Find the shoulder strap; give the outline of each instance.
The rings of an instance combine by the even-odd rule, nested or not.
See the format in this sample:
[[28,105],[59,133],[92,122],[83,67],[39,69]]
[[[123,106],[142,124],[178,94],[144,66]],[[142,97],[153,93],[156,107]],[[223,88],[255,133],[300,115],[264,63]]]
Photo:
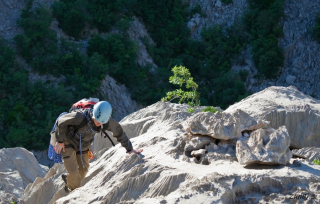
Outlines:
[[[88,109],[86,109],[86,112],[81,112],[86,116],[85,119],[77,126],[76,127],[76,131],[81,128],[83,127],[88,123],[87,118],[87,113],[88,115],[90,110]],[[105,134],[104,138],[108,137],[108,138],[112,144],[114,146],[115,146],[114,142],[112,140],[108,135],[102,128],[101,131]]]
[[112,140],[104,130],[101,131],[105,134],[104,138],[108,137],[108,138],[114,147],[115,145]]

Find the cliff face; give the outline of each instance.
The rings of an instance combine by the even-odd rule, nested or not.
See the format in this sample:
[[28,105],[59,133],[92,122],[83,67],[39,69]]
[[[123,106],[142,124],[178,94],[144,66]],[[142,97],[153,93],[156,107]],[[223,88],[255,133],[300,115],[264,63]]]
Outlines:
[[[283,48],[285,57],[284,66],[280,75],[277,79],[266,81],[260,84],[255,84],[255,80],[248,81],[248,85],[253,92],[257,92],[271,85],[284,86],[292,85],[296,87],[305,94],[312,95],[320,99],[320,84],[318,80],[320,76],[319,61],[320,54],[319,51],[320,47],[318,42],[314,41],[311,35],[312,34],[312,30],[315,24],[315,18],[317,13],[320,12],[320,2],[308,0],[304,1],[294,0],[292,1],[286,0],[284,10],[285,16],[280,23],[283,29],[283,36],[279,41],[279,46]],[[254,72],[254,68],[250,69]]]
[[[279,40],[279,44],[284,50],[285,58],[284,65],[278,78],[259,82],[253,77],[258,73],[251,59],[250,46],[242,53],[245,59],[246,65],[240,67],[234,66],[233,69],[246,69],[250,72],[246,82],[247,89],[255,93],[273,85],[280,86],[286,86],[293,85],[306,94],[320,98],[320,84],[317,80],[320,76],[319,61],[320,57],[319,51],[320,45],[312,39],[311,34],[316,15],[320,10],[320,2],[308,0],[304,1],[294,0],[286,0],[284,8],[285,17],[279,22],[283,29],[284,36]],[[200,34],[202,29],[216,24],[223,26],[229,26],[245,12],[248,7],[248,2],[245,0],[235,0],[230,4],[225,4],[218,0],[203,0],[201,1],[189,0],[190,8],[200,6],[203,15],[196,14],[191,18],[187,24],[191,31],[191,36],[196,39],[200,39]],[[0,35],[7,39],[12,40],[15,35],[23,31],[17,27],[16,22],[20,15],[20,10],[26,6],[23,0],[0,0]],[[148,53],[144,44],[142,43],[141,38],[145,37],[152,41],[142,23],[136,17],[129,30],[129,34],[130,38],[136,41],[139,47],[138,52],[138,64],[142,66],[149,64],[154,68],[158,67]],[[50,5],[55,0],[36,0],[33,5],[40,4]],[[57,27],[57,22],[53,20],[52,28],[59,31],[59,37],[64,35]]]
[[111,104],[113,109],[113,113],[112,117],[116,120],[119,121],[126,116],[144,107],[135,101],[131,99],[131,95],[127,89],[124,85],[118,85],[115,80],[111,77],[107,75],[106,76],[104,80],[102,80],[101,84],[100,91],[103,97],[101,100],[107,100]]
[[[233,67],[233,69],[237,69],[241,68],[250,71],[249,76],[246,82],[247,89],[253,92],[258,92],[272,85],[283,86],[293,85],[306,94],[315,96],[320,99],[320,84],[318,80],[320,76],[319,61],[320,57],[319,49],[320,47],[318,43],[312,39],[311,35],[315,20],[316,15],[320,10],[320,2],[308,0],[304,1],[294,0],[286,0],[284,7],[285,17],[279,22],[283,29],[284,36],[279,41],[279,46],[283,48],[285,57],[284,66],[281,70],[281,74],[278,78],[257,83],[257,80],[253,78],[257,73],[252,61],[250,51],[250,46],[242,53],[245,57],[246,64],[242,67]],[[201,11],[208,17],[202,17],[197,14],[188,22],[188,26],[191,30],[193,38],[199,39],[202,28],[212,26],[214,23],[222,26],[228,26],[232,25],[235,19],[241,16],[246,9],[248,5],[246,0],[235,0],[230,4],[224,4],[219,0],[210,0],[196,1],[190,0],[191,8],[197,5],[201,5]]]
[[16,21],[20,16],[20,10],[24,8],[25,4],[23,0],[13,1],[1,0],[0,3],[0,35],[5,38],[7,39],[11,39],[17,34],[22,32],[22,29],[20,28],[16,25]]
[[232,25],[235,19],[240,18],[243,13],[247,8],[248,5],[246,0],[233,0],[233,4],[225,4],[220,1],[222,0],[204,0],[200,1],[194,0],[189,0],[190,7],[196,7],[198,4],[201,8],[201,11],[205,17],[201,17],[199,14],[195,14],[188,23],[188,27],[190,28],[191,32],[191,36],[196,39],[200,39],[200,35],[203,28],[209,27],[215,24],[228,27]]
[[316,14],[320,11],[320,2],[318,1],[307,0],[303,1],[295,0],[287,0],[285,3],[285,17],[281,23],[283,27],[284,36],[280,41],[280,46],[283,47],[285,54],[285,66],[283,72],[277,81],[277,85],[285,85],[292,84],[305,94],[314,95],[318,98],[320,98],[320,85],[319,81],[320,75],[320,71],[319,67],[320,61],[319,44],[311,38],[312,28],[314,27]]

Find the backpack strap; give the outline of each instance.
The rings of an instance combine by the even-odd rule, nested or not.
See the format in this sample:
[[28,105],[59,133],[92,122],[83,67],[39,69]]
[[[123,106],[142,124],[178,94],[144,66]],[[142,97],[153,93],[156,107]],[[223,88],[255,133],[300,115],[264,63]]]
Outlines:
[[[114,147],[115,145],[107,133],[103,130],[101,131],[105,134],[104,138],[108,137],[108,138]],[[102,136],[102,135],[101,134],[101,136]]]

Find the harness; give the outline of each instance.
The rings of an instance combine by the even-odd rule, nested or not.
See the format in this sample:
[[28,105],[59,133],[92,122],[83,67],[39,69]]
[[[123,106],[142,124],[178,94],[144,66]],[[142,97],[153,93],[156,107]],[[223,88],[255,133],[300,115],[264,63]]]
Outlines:
[[[83,168],[84,166],[82,156],[83,153],[87,153],[89,151],[82,151],[82,140],[81,135],[90,131],[94,133],[95,134],[99,133],[95,131],[94,131],[89,122],[88,123],[89,119],[85,113],[81,109],[80,112],[84,114],[86,118],[86,120],[83,120],[83,121],[79,126],[77,129],[79,129],[85,125],[86,124],[88,124],[89,128],[89,129],[81,133],[78,133],[78,131],[75,132],[75,134],[80,141],[80,145],[79,150],[76,154],[80,154],[81,156],[81,161]],[[114,147],[115,145],[111,139],[105,131],[101,128],[101,137],[103,132],[105,134],[104,138],[108,137],[108,138]],[[93,138],[92,152],[94,152],[94,139],[96,138]]]
[[[91,128],[81,133],[78,133],[78,131],[75,132],[75,134],[78,138],[80,141],[80,146],[79,144],[81,158],[81,162],[84,169],[84,166],[82,156],[83,153],[82,148],[82,140],[81,135],[90,131],[91,131],[95,134],[99,133],[95,131],[94,131],[91,126],[89,122],[86,121],[90,121],[89,120],[86,114],[81,110],[79,111],[81,112],[85,115],[86,119],[87,120],[84,120],[89,126]],[[94,138],[93,136],[93,141],[92,150],[94,153]],[[87,152],[89,151],[85,151],[83,152]],[[78,155],[78,152],[77,153]]]

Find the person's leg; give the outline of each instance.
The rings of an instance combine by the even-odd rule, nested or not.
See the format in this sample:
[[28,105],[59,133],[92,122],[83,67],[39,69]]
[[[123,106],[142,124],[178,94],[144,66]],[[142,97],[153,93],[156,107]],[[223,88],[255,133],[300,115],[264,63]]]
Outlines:
[[[88,171],[90,164],[89,166],[89,162],[88,153],[87,152],[83,153],[82,154],[83,167],[81,161],[81,155],[79,151],[76,156],[77,157],[77,161],[79,166],[79,172],[81,176],[81,182],[84,179]],[[83,150],[86,151],[88,150]]]
[[68,147],[68,145],[71,145],[67,142],[65,142],[65,148],[65,152],[62,151],[61,155],[62,155],[65,168],[68,174],[67,177],[67,185],[70,190],[80,187],[81,180],[81,176],[78,169],[78,164],[76,156],[76,152],[72,147]]

